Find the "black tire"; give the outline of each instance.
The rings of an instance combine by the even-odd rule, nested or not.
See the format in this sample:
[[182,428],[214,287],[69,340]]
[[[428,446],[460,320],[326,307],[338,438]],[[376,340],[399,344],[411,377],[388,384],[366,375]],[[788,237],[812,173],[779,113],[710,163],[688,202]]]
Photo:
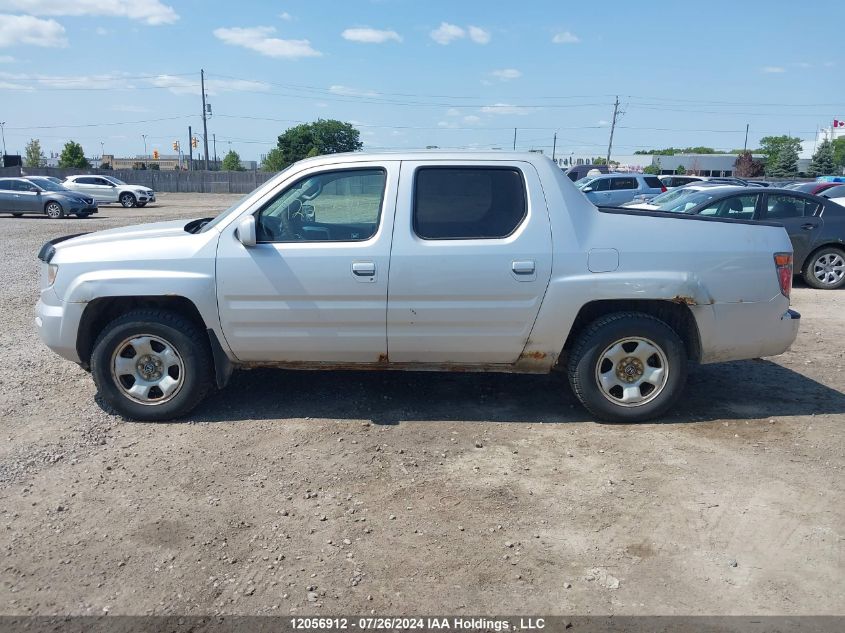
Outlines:
[[51,202],[46,203],[44,209],[45,213],[49,218],[54,219],[60,219],[65,217],[65,213],[62,207],[59,203],[54,201],[49,201]]
[[136,206],[137,202],[136,198],[131,192],[125,192],[119,195],[119,203],[125,208],[131,208]]
[[83,219],[90,217],[91,213],[87,212],[81,212],[76,214],[78,218]]
[[[822,267],[818,272],[823,272],[825,264],[829,265],[833,263],[837,264],[837,269],[845,263],[845,250],[833,246],[828,246],[820,249],[807,258],[804,267],[803,274],[803,278],[806,284],[813,288],[827,290],[831,290],[841,288],[845,285],[845,274],[842,274],[838,279],[834,279],[831,283],[826,283],[816,276],[817,268]],[[828,278],[832,277],[828,274]]]
[[[91,373],[100,394],[111,406],[125,418],[148,421],[162,421],[177,418],[188,413],[206,396],[213,386],[213,363],[207,335],[195,324],[179,314],[165,310],[143,309],[127,313],[108,324],[100,334],[95,343],[91,359]],[[181,360],[184,370],[180,377],[181,385],[170,399],[159,403],[142,404],[123,392],[126,386],[120,386],[112,371],[112,360],[118,350],[129,338],[144,335],[161,338],[174,348]]]
[[12,213],[12,216],[18,218],[16,217],[21,217],[25,214],[21,213]]
[[[567,371],[572,390],[588,411],[597,418],[611,422],[639,422],[659,417],[674,405],[683,391],[687,374],[687,356],[685,346],[675,331],[663,321],[646,314],[635,312],[622,312],[603,316],[592,323],[578,336],[569,356]],[[617,344],[631,338],[641,339],[656,346],[658,353],[647,357],[646,366],[659,369],[664,364],[665,376],[659,388],[646,382],[637,387],[639,397],[644,398],[643,403],[627,406],[621,403],[622,387],[618,385],[611,387],[607,396],[600,385],[600,374],[606,377],[612,382],[619,382],[613,375],[626,379],[638,380],[627,373],[629,369],[636,374],[638,363],[624,359],[616,365],[608,359],[602,360],[603,354]],[[630,352],[632,343],[622,343],[624,352],[631,355],[639,348],[635,345]]]

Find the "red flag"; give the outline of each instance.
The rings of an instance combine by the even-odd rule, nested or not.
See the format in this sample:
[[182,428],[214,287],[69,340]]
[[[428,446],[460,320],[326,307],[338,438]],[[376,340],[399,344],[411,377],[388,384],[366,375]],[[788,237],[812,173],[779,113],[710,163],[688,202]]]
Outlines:
[[845,121],[841,121],[834,119],[833,123],[833,127],[836,128],[841,127],[845,127]]

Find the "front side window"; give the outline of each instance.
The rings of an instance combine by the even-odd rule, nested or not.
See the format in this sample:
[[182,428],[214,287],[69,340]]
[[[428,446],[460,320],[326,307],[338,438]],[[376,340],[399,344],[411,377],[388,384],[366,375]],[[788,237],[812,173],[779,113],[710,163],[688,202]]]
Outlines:
[[324,172],[305,177],[287,188],[257,212],[256,218],[258,242],[364,241],[372,237],[378,229],[386,180],[386,171],[379,168],[353,169]]
[[515,231],[527,214],[527,200],[524,180],[521,172],[514,168],[485,167],[449,168],[430,167],[418,169],[415,176],[413,223],[415,234],[424,239],[493,239],[506,237]]
[[748,220],[753,219],[757,203],[758,197],[757,193],[750,195],[742,195],[721,199],[699,211],[698,215]]
[[611,190],[628,190],[637,188],[636,180],[633,178],[615,178],[611,179]]
[[98,184],[97,179],[88,177],[79,177],[81,178],[77,178],[74,182],[78,184],[90,185],[94,184]]
[[812,200],[799,197],[781,194],[769,194],[767,202],[766,219],[775,220],[798,217],[811,216],[817,211],[818,204]]

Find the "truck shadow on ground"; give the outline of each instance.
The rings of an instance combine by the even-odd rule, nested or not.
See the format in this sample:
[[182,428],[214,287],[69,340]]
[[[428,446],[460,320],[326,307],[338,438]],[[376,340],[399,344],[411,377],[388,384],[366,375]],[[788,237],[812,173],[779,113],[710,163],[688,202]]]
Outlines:
[[[392,425],[410,421],[481,421],[527,423],[577,423],[594,421],[571,392],[564,374],[538,375],[418,372],[320,371],[291,371],[270,369],[235,372],[228,387],[209,398],[189,418],[197,422],[218,422],[254,419],[313,418],[319,419],[368,420],[379,425]],[[669,424],[690,423],[731,419],[751,419],[845,412],[845,394],[792,370],[766,360],[752,360],[696,367],[691,371],[685,393],[678,405],[660,422]]]

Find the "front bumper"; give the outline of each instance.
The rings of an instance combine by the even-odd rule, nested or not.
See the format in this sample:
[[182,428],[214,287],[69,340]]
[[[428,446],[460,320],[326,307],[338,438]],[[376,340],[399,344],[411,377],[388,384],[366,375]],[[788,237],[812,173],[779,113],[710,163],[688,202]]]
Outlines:
[[42,290],[36,309],[35,325],[39,335],[44,344],[60,356],[73,362],[81,363],[76,348],[77,330],[86,304],[62,302],[51,287]]
[[156,201],[155,193],[153,191],[149,194],[138,193],[137,198],[138,202],[145,203],[151,203]]

